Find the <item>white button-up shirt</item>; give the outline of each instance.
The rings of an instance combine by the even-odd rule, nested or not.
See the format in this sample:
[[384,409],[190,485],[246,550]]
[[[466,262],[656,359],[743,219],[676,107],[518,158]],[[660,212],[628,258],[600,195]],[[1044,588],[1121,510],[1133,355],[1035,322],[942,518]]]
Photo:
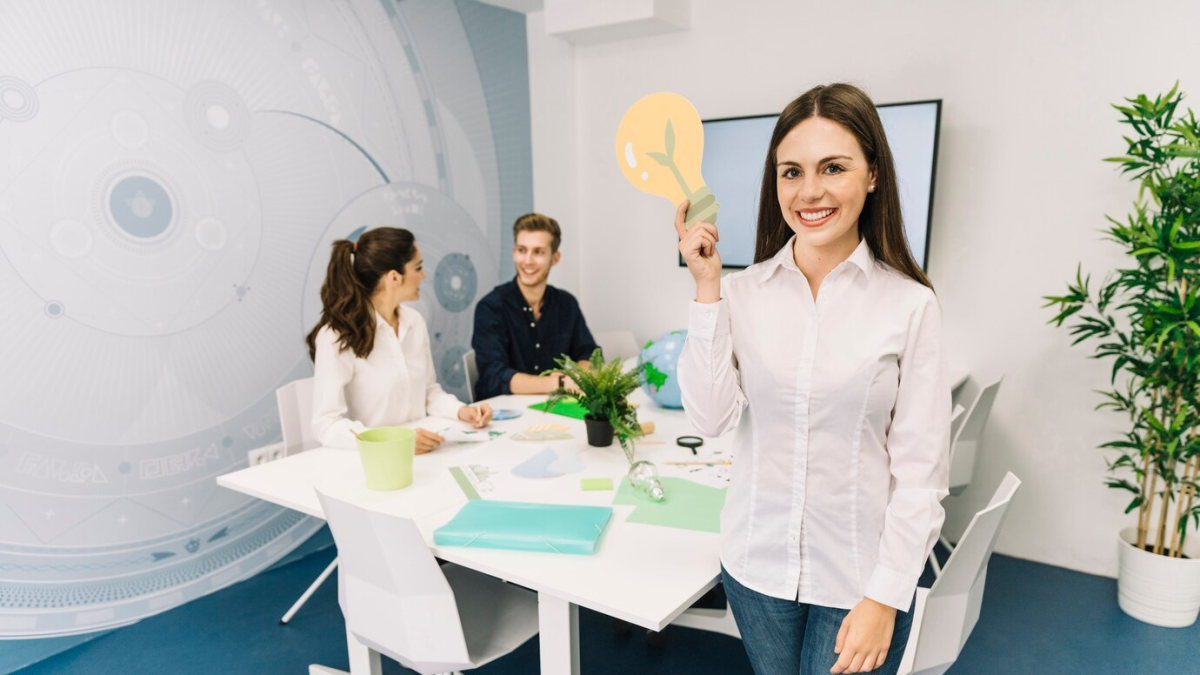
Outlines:
[[950,389],[943,358],[940,309],[933,291],[874,259],[865,240],[823,280],[815,302],[809,284],[793,259],[794,236],[774,258],[725,277],[719,303],[691,304],[688,337],[677,367],[688,420],[704,435],[718,436],[736,428],[731,483],[722,517],[721,560],[727,571],[743,585],[770,596],[847,610],[866,597],[908,612],[922,570],[945,517],[940,501],[948,492]]
[[319,331],[315,341],[313,431],[317,440],[325,447],[354,449],[356,445],[351,429],[357,432],[374,427],[399,425],[429,416],[455,418],[463,403],[437,383],[427,326],[422,316],[414,309],[402,307],[399,314],[398,335],[377,312],[374,348],[366,358],[358,358],[351,349],[340,350],[337,332],[327,325]]

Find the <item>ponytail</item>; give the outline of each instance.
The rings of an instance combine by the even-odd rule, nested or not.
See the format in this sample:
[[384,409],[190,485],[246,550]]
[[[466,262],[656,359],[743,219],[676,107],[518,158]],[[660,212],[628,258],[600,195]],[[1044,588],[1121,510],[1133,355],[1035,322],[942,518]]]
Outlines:
[[340,240],[334,242],[325,280],[321,288],[322,313],[320,319],[306,338],[310,357],[315,361],[316,337],[320,330],[327,325],[338,335],[339,350],[351,349],[358,358],[366,358],[373,350],[376,328],[375,309],[370,299],[382,276],[393,269],[402,275],[407,264],[415,255],[415,239],[409,231],[398,228],[383,227],[366,231],[356,242]]

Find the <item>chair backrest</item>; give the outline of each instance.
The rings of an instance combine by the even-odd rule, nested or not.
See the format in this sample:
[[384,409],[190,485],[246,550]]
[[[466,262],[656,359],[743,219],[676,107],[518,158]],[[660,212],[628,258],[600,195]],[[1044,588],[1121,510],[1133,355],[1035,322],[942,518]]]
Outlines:
[[597,344],[601,349],[606,361],[617,359],[624,360],[638,357],[641,350],[632,332],[627,330],[618,330],[595,334],[594,338]]
[[978,620],[985,586],[987,568],[1012,498],[1022,482],[1009,471],[987,506],[975,515],[931,588],[925,601],[915,651],[912,673],[942,673],[956,660]]
[[277,389],[276,394],[280,417],[282,437],[286,455],[291,455],[320,446],[313,432],[312,418],[313,398],[313,378],[309,377],[293,381]]
[[464,372],[466,376],[467,390],[469,400],[468,403],[476,403],[476,386],[479,378],[475,350],[471,349],[463,354],[463,364]]
[[979,446],[1003,378],[1002,378],[981,389],[968,411],[953,422],[950,452],[950,493],[954,495],[960,494],[973,479]]
[[339,571],[339,602],[349,631],[363,644],[398,661],[406,667],[425,672],[428,664],[439,664],[432,672],[445,672],[473,668],[453,591],[415,524],[409,519],[368,510],[316,490],[337,548]]

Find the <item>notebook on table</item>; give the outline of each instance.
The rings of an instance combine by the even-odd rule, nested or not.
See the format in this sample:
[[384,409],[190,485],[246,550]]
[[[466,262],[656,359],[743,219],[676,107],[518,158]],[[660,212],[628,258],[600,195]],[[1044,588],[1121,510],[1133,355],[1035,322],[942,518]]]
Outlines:
[[483,500],[469,500],[459,511],[452,520],[434,531],[434,543],[439,546],[451,546],[581,554],[594,554],[599,539],[612,513],[611,507],[543,504]]

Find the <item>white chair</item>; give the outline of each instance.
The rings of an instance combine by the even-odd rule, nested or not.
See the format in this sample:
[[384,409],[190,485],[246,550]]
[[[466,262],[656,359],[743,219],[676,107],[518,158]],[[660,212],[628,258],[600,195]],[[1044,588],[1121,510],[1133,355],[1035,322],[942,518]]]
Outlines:
[[1010,471],[1001,483],[987,507],[976,514],[931,588],[918,588],[913,610],[914,614],[912,628],[899,671],[899,675],[941,675],[953,665],[978,621],[986,581],[987,567],[1011,500],[1022,482]]
[[[979,446],[1003,377],[978,392],[968,411],[959,403],[955,402],[951,422],[951,435],[949,481],[949,491],[952,496],[961,495],[973,479]],[[936,575],[942,571],[935,551],[931,551],[928,560]],[[944,535],[939,535],[939,543],[952,553],[954,546]]]
[[[285,455],[291,455],[320,446],[313,433],[312,425],[313,377],[293,381],[279,388],[276,393],[279,410]],[[280,619],[280,625],[286,625],[337,567],[338,561],[336,557]]]
[[624,360],[638,357],[641,350],[632,332],[627,330],[617,330],[596,334],[594,338],[597,344],[601,349],[606,361],[617,359]]
[[468,403],[476,403],[476,386],[479,378],[475,350],[471,349],[463,354],[463,367],[466,378],[468,398]]
[[276,394],[280,417],[281,431],[286,455],[291,455],[318,447],[320,444],[313,432],[312,418],[313,392],[313,378],[309,377],[293,381],[277,389]]
[[[415,524],[409,519],[367,510],[316,491],[343,562],[339,576],[339,600],[349,635],[370,650],[370,672],[380,674],[378,654],[383,654],[424,675],[476,668],[511,652],[538,633],[538,605],[535,593],[454,564],[439,566]],[[310,675],[343,672],[320,666],[310,666]]]
[[970,483],[973,478],[979,446],[995,400],[1003,377],[980,390],[974,401],[966,412],[952,422],[952,439],[950,449],[950,495],[960,495]]

